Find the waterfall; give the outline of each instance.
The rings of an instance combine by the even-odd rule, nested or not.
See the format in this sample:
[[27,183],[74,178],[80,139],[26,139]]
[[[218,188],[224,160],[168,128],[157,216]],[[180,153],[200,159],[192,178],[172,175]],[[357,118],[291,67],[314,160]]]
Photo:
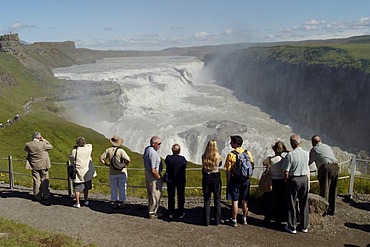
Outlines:
[[[162,138],[162,146],[158,153],[163,157],[171,152],[171,146],[177,142],[182,148],[181,154],[191,161],[201,164],[201,156],[208,141],[212,139],[217,140],[220,151],[224,158],[231,149],[229,142],[230,135],[241,135],[245,141],[243,146],[252,152],[256,161],[256,166],[260,166],[265,156],[273,154],[271,147],[276,140],[282,140],[288,144],[289,137],[292,133],[290,126],[280,124],[258,108],[237,99],[233,91],[219,85],[209,77],[203,69],[203,62],[193,57],[177,57],[143,57],[109,58],[101,60],[94,64],[79,65],[66,68],[58,68],[53,71],[56,77],[71,80],[82,81],[116,81],[120,86],[123,93],[120,98],[120,102],[124,106],[122,112],[116,112],[121,116],[117,122],[108,122],[103,119],[99,122],[85,122],[82,118],[79,123],[94,129],[108,137],[116,134],[122,136],[125,145],[134,151],[142,153],[152,136],[157,135]],[[307,151],[310,147],[309,142],[305,143]]]

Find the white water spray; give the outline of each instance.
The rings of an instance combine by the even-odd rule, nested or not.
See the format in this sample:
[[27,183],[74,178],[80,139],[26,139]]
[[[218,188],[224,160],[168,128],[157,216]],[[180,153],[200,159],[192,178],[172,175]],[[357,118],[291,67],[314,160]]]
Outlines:
[[201,156],[208,141],[215,138],[224,158],[231,149],[229,142],[229,135],[240,134],[245,141],[243,146],[251,151],[255,157],[257,167],[261,164],[263,158],[272,154],[271,145],[277,140],[288,141],[291,134],[291,127],[280,124],[254,106],[249,105],[236,99],[232,91],[216,85],[215,81],[209,80],[203,68],[203,62],[193,57],[131,57],[129,58],[112,58],[100,60],[94,64],[81,65],[64,68],[54,69],[55,77],[71,80],[98,81],[114,81],[120,84],[123,92],[120,101],[124,107],[124,111],[119,113],[122,117],[116,123],[108,123],[103,119],[97,123],[86,122],[82,119],[78,119],[78,123],[94,129],[108,137],[117,134],[123,137],[125,145],[134,151],[142,153],[144,149],[149,143],[149,139],[154,135],[160,136],[162,140],[162,146],[159,152],[163,158],[171,152],[171,146],[175,143],[181,144],[182,154],[189,160],[197,163],[201,163]]

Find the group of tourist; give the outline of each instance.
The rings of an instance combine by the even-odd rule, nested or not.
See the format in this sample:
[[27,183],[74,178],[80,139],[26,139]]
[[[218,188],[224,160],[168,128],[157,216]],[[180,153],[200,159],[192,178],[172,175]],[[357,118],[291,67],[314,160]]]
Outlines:
[[[309,177],[310,173],[309,165],[315,162],[318,168],[318,174],[320,189],[320,195],[330,202],[326,214],[334,216],[337,183],[338,179],[339,167],[332,151],[328,145],[322,143],[320,137],[316,135],[312,137],[312,150],[308,152],[302,149],[300,135],[291,135],[290,141],[292,152],[280,140],[273,145],[274,155],[267,158],[263,161],[263,165],[271,171],[272,191],[264,193],[265,201],[265,221],[273,220],[278,223],[287,222],[285,229],[292,234],[296,233],[297,228],[306,234],[309,225],[308,220],[309,216],[308,205]],[[172,153],[165,158],[166,172],[162,175],[163,166],[161,158],[158,153],[162,143],[160,137],[154,135],[150,140],[150,144],[144,149],[143,158],[148,204],[148,218],[153,219],[160,217],[158,210],[160,204],[163,182],[167,182],[168,198],[168,218],[173,219],[175,211],[175,198],[177,194],[178,214],[179,219],[185,218],[185,192],[187,160],[180,154],[181,148],[179,144],[173,144]],[[249,162],[254,166],[254,159],[250,151],[243,148],[243,140],[241,136],[235,135],[230,137],[230,145],[233,150],[228,153],[223,166],[226,171],[226,198],[232,202],[231,207],[230,218],[226,220],[227,224],[236,227],[238,223],[238,214],[239,202],[242,209],[241,224],[247,224],[248,206],[250,187],[250,177],[240,178],[235,175],[235,167],[240,164],[241,154],[245,154]],[[204,203],[203,210],[203,223],[206,227],[211,224],[218,225],[222,223],[221,206],[221,181],[220,168],[223,162],[215,139],[208,142],[202,157],[202,186]],[[120,136],[114,136],[110,139],[112,146],[106,149],[100,157],[100,162],[109,167],[109,178],[111,193],[112,208],[122,208],[126,199],[127,170],[126,166],[130,163],[130,158],[122,148],[123,140]],[[34,196],[36,200],[45,200],[49,198],[49,175],[50,161],[48,153],[53,147],[39,132],[35,132],[32,141],[27,143],[25,149],[28,153],[27,160],[27,167],[32,170]],[[92,145],[87,143],[83,137],[78,137],[69,158],[74,172],[72,179],[75,193],[75,202],[72,207],[81,208],[80,193],[84,194],[84,205],[89,206],[88,192],[92,187],[92,180],[96,175],[91,156]],[[299,201],[300,225],[297,225],[296,205]],[[211,198],[213,194],[214,208],[211,215]],[[118,169],[114,162],[121,162],[122,166]],[[277,209],[274,214],[272,209]]]
[[[301,147],[301,139],[299,135],[292,135],[290,138],[290,144],[293,149],[291,152],[281,141],[276,142],[273,146],[274,155],[267,158],[263,161],[263,165],[270,170],[271,174],[272,190],[264,193],[265,205],[265,221],[270,222],[273,218],[276,223],[287,222],[285,229],[294,235],[297,231],[297,222],[296,203],[299,202],[300,222],[299,228],[303,233],[308,233],[309,220],[308,197],[309,187],[310,167],[314,162],[318,168],[318,177],[320,189],[320,195],[328,201],[329,205],[325,214],[330,215],[334,215],[335,207],[335,200],[337,192],[337,184],[339,172],[339,166],[332,150],[331,147],[321,142],[321,138],[317,135],[314,135],[311,140],[313,146],[309,153]],[[272,209],[276,209],[274,214]]]
[[14,115],[13,122],[11,119],[7,119],[6,122],[5,126],[3,123],[0,123],[0,128],[2,128],[9,127],[12,123],[16,123],[16,122],[20,121],[20,116],[21,115],[18,114]]

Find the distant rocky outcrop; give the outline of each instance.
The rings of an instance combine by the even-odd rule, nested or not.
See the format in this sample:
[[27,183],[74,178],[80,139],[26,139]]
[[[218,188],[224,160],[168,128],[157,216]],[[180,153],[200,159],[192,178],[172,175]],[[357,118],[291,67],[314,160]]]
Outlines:
[[12,76],[6,73],[4,74],[0,74],[0,88],[11,86],[15,84],[15,80],[12,77]]
[[18,34],[7,34],[0,36],[0,52],[7,53],[17,54],[21,52],[22,48]]

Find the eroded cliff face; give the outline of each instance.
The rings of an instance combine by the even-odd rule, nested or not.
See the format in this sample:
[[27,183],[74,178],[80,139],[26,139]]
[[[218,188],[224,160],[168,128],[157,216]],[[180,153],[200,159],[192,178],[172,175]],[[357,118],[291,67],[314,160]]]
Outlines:
[[79,122],[83,119],[84,120],[88,119],[91,121],[100,121],[103,119],[109,122],[116,122],[121,115],[120,112],[123,106],[120,104],[119,100],[123,93],[118,83],[107,81],[96,82],[86,81],[65,81],[66,85],[58,96],[55,97],[55,103],[62,107],[58,114],[69,120]]
[[[244,50],[228,54],[220,55],[210,55],[205,58],[206,67],[212,71],[215,79],[224,86],[234,90],[235,94],[239,99],[257,104],[271,115],[286,124],[300,126],[299,131],[305,128],[313,130],[315,134],[325,135],[334,140],[336,145],[351,151],[361,150],[370,151],[370,144],[368,140],[370,136],[370,74],[363,69],[343,66],[334,66],[322,63],[312,64],[304,60],[294,63],[282,61],[273,56],[257,53],[250,54]],[[308,134],[305,138],[311,138]]]

